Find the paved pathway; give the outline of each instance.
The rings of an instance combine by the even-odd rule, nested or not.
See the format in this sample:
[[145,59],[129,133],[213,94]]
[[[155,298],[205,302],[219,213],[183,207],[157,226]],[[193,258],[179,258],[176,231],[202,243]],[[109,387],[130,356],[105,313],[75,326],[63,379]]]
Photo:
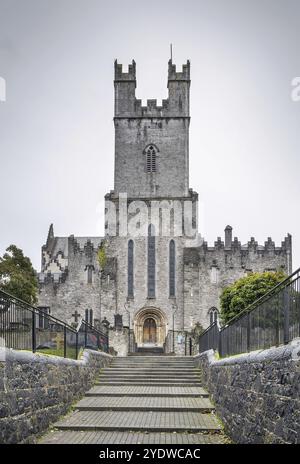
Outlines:
[[85,443],[108,444],[118,443],[167,444],[186,444],[223,443],[226,439],[223,434],[221,426],[214,413],[214,408],[209,399],[206,391],[201,387],[198,370],[194,366],[193,359],[188,357],[138,356],[132,356],[125,358],[115,358],[110,366],[103,369],[95,386],[87,392],[85,397],[75,405],[74,411],[56,423],[53,430],[42,439],[42,443]]

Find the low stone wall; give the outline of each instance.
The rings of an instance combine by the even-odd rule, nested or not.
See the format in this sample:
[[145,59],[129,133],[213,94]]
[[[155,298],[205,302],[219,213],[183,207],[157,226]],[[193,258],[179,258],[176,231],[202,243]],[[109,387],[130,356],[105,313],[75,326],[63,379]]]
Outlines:
[[217,413],[225,425],[226,432],[235,443],[300,443],[300,342],[298,339],[289,345],[227,358],[220,360],[216,360],[214,352],[211,350],[196,356],[195,361],[201,372],[203,384],[208,390],[215,405]]
[[109,364],[112,358],[109,354],[86,350],[80,360],[74,360],[45,355],[0,348],[0,443],[32,443],[36,441],[38,435],[45,431],[48,427],[62,415],[66,413],[74,401],[80,398],[92,385],[101,368]]

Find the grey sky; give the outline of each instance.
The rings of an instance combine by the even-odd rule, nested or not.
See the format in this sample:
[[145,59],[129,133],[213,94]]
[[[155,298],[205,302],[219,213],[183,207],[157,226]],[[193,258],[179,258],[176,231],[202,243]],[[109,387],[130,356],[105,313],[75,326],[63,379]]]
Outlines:
[[226,224],[232,225],[235,233],[244,244],[253,236],[262,244],[270,234],[278,246],[288,231],[293,235],[294,269],[300,265],[300,220],[299,216],[300,170],[300,103],[291,100],[291,80],[300,73],[300,0],[218,0],[153,1],[117,0],[113,2],[97,0],[0,0],[0,76],[5,78],[7,86],[7,101],[0,104],[0,157],[1,163],[0,202],[0,254],[11,243],[18,244],[32,260],[36,268],[40,268],[40,247],[45,241],[50,222],[54,223],[55,233],[59,235],[103,235],[103,195],[113,188],[114,141],[113,122],[113,62],[115,58],[127,65],[133,58],[137,61],[138,98],[167,98],[167,67],[170,41],[174,44],[173,61],[180,67],[187,59],[191,59],[190,186],[200,194],[200,231],[210,243],[223,234]]

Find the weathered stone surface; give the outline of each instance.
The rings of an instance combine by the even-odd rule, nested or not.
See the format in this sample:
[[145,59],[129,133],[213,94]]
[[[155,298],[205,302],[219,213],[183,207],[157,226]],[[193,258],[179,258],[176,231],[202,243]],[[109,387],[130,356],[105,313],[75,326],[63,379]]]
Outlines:
[[195,357],[195,361],[200,369],[203,384],[208,390],[216,407],[217,412],[224,423],[228,435],[237,443],[300,443],[300,404],[299,385],[300,363],[300,341],[294,341],[290,345],[218,360],[215,359],[213,351],[208,351]]
[[[40,282],[39,304],[50,308],[53,315],[68,322],[74,321],[75,310],[84,318],[86,309],[92,309],[94,318],[102,321],[104,317],[113,325],[116,312],[122,315],[124,325],[134,328],[136,335],[141,332],[142,324],[139,320],[141,310],[158,310],[161,316],[157,322],[156,341],[162,346],[169,331],[176,330],[174,344],[168,345],[168,352],[173,351],[177,354],[185,354],[185,344],[178,341],[198,322],[205,328],[210,324],[210,310],[219,308],[219,297],[223,288],[250,272],[281,269],[288,273],[292,270],[292,246],[290,234],[285,238],[280,247],[276,247],[271,238],[260,246],[253,237],[245,246],[236,238],[232,237],[232,227],[226,226],[224,240],[218,239],[211,247],[199,236],[197,222],[198,194],[189,187],[189,131],[190,115],[189,100],[190,78],[190,62],[183,65],[182,71],[178,71],[173,63],[168,63],[168,97],[159,107],[155,100],[148,100],[145,107],[136,97],[136,65],[132,62],[128,72],[123,72],[121,64],[116,64],[114,85],[115,89],[115,156],[114,189],[104,197],[108,204],[114,206],[117,214],[116,228],[119,232],[121,222],[119,213],[123,210],[121,194],[125,194],[127,226],[132,219],[138,217],[139,207],[134,201],[141,201],[148,208],[148,221],[156,224],[155,263],[155,293],[148,297],[147,268],[148,264],[147,247],[148,239],[145,232],[139,236],[131,232],[119,233],[111,232],[110,227],[105,228],[107,263],[104,269],[100,272],[97,253],[105,237],[56,237],[51,225],[46,243],[42,249],[42,268],[39,276]],[[169,206],[168,221],[170,226],[171,209],[176,205],[190,204],[192,212],[188,221],[182,221],[183,215],[179,213],[177,223],[190,222],[194,232],[183,231],[173,234],[171,230],[161,234],[164,221],[159,214],[153,219],[148,207],[154,202]],[[122,356],[127,356],[127,337],[118,337],[116,332],[110,331],[110,346]],[[148,146],[156,147],[155,169],[148,169],[146,154]],[[133,240],[132,272],[128,272],[128,240]],[[170,239],[175,241],[175,259],[170,260]],[[175,282],[175,293],[170,291],[170,274]],[[128,293],[128,273],[133,290]],[[203,225],[199,224],[200,233]]]
[[82,359],[78,361],[50,356],[2,349],[4,362],[0,362],[0,443],[7,443],[34,442],[39,434],[43,432],[62,415],[65,414],[74,401],[79,399],[93,384],[101,368],[108,365],[112,359],[110,355],[103,353],[86,350],[83,354]]
[[[133,439],[127,434],[134,431],[139,443],[172,443],[171,432],[175,437],[174,443],[221,443],[228,440],[222,432],[222,428],[214,413],[214,408],[198,380],[195,386],[186,385],[179,387],[172,385],[165,387],[161,376],[172,377],[174,370],[179,374],[181,370],[185,370],[184,376],[198,377],[192,358],[179,357],[147,356],[131,356],[124,359],[114,358],[109,367],[103,369],[99,377],[99,386],[91,389],[82,400],[75,404],[73,412],[54,424],[55,429],[40,439],[42,443],[77,443],[79,438],[87,442],[111,443],[111,439],[120,444]],[[104,372],[113,378],[117,375],[120,380],[120,384],[117,388],[110,383],[106,386],[102,380]],[[139,374],[144,375],[146,371],[151,383],[146,387],[139,386]],[[122,378],[131,375],[137,379],[129,388]],[[150,434],[153,441],[147,441]],[[93,440],[88,433],[94,434]],[[103,435],[104,430],[108,435]],[[212,434],[211,438],[206,434]]]

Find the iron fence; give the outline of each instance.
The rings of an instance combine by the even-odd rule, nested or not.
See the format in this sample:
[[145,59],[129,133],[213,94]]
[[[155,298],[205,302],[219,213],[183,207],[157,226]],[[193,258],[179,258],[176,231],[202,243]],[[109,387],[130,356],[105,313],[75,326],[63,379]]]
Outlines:
[[215,322],[209,327],[200,335],[199,340],[199,352],[202,352],[211,349],[217,350],[218,349],[219,339],[219,330],[217,322]]
[[88,349],[97,350],[108,352],[109,347],[108,344],[108,328],[104,326],[100,329],[96,329],[95,327],[88,323],[84,320],[81,320],[77,329],[78,335],[78,345],[79,349],[88,348]]
[[300,268],[275,287],[236,316],[223,327],[219,329],[217,323],[213,324],[204,331],[199,338],[199,353],[211,349],[218,350],[220,356],[223,357],[261,349],[265,349],[273,346],[277,346],[288,343],[295,338],[300,337]]
[[77,359],[81,348],[88,348],[108,352],[108,336],[107,329],[99,330],[82,320],[78,327],[75,328],[47,313],[46,308],[38,308],[31,305],[0,290],[0,335],[6,347],[18,350],[26,350]]

